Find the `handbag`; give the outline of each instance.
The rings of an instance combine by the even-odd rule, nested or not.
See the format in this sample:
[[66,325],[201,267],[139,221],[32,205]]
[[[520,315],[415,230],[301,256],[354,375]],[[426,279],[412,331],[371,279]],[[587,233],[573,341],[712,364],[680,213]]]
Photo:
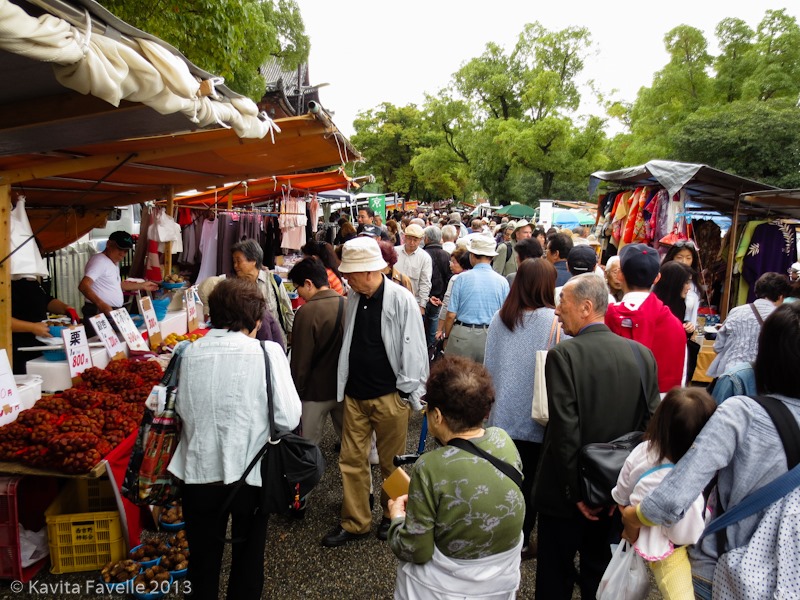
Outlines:
[[261,472],[262,480],[260,509],[267,514],[286,514],[292,509],[299,509],[303,498],[315,487],[322,477],[325,467],[325,460],[318,446],[309,440],[290,431],[277,430],[274,421],[274,406],[270,364],[265,344],[261,343],[264,355],[269,421],[269,438],[249,464],[242,476],[235,484],[220,512],[224,514],[232,502],[235,495],[257,463],[261,461]]
[[180,439],[180,420],[175,410],[175,404],[179,372],[182,355],[189,346],[189,342],[176,345],[172,357],[159,385],[154,387],[152,394],[158,395],[158,388],[166,389],[166,401],[164,409],[156,414],[153,410],[145,409],[121,488],[121,494],[133,503],[142,506],[146,505],[167,506],[180,497],[180,482],[167,469]]
[[[549,412],[546,381],[545,376],[545,368],[548,350],[537,350],[535,357],[535,372],[531,418],[543,427],[547,425],[549,421]],[[558,317],[554,317],[550,332],[548,339],[548,349],[560,342],[561,327],[558,321]],[[553,338],[555,332],[555,343],[553,343]]]
[[648,596],[650,588],[650,580],[648,570],[641,556],[635,552],[633,548],[626,540],[618,544],[606,569],[599,584],[596,596],[597,600],[642,600]]
[[[620,472],[631,451],[642,441],[643,431],[633,431],[606,443],[593,443],[583,446],[578,453],[578,464],[580,495],[584,503],[591,507],[606,506],[612,506],[616,504],[610,492],[616,484]],[[636,342],[627,339],[635,356],[640,373],[640,397],[645,406],[646,419],[649,419],[649,409],[647,405],[646,392],[644,385],[644,362]]]

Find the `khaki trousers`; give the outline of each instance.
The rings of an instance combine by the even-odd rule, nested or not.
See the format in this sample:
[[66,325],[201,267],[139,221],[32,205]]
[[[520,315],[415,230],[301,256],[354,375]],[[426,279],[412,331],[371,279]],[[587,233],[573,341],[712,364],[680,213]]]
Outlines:
[[[394,456],[405,453],[410,409],[408,403],[402,400],[397,392],[368,400],[355,400],[346,395],[344,401],[344,417],[339,464],[342,476],[343,496],[341,519],[341,527],[352,534],[368,533],[373,522],[369,504],[371,473],[368,457],[371,445],[371,433],[375,430],[382,477],[386,479],[395,469],[392,461]],[[388,497],[382,490],[381,501],[384,517],[388,517]]]
[[302,426],[302,435],[317,445],[321,442],[326,416],[330,414],[337,439],[341,440],[342,432],[343,410],[342,403],[335,400],[328,401],[302,401],[302,414],[301,418]]

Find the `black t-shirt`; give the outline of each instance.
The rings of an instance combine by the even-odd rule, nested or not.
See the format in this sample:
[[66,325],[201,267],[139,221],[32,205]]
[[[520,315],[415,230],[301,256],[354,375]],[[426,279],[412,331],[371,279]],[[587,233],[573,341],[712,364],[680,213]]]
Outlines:
[[382,303],[386,281],[384,277],[379,289],[370,299],[360,294],[355,320],[349,358],[349,375],[345,390],[346,395],[357,400],[373,399],[396,391],[396,376],[390,364],[381,335]]
[[[39,322],[47,319],[47,305],[54,299],[45,292],[38,280],[19,279],[11,282],[11,312],[13,318],[30,322]],[[42,345],[32,333],[12,333],[13,359],[13,373],[18,374],[26,374],[25,362],[42,355],[41,353],[31,352],[18,352],[16,348]]]

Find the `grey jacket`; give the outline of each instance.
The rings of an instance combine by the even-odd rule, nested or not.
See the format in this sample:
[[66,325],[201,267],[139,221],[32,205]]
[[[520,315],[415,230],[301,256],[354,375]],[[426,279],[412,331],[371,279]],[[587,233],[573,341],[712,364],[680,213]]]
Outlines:
[[[734,396],[724,401],[714,413],[687,453],[656,489],[642,501],[641,511],[645,518],[654,523],[670,525],[680,520],[686,510],[718,471],[717,499],[725,509],[730,509],[751,493],[787,471],[787,463],[783,446],[773,423],[766,411],[751,398],[744,396]],[[690,549],[693,574],[709,581],[713,580],[714,569],[718,558],[715,536],[708,536]],[[747,544],[761,519],[763,512],[727,527],[728,550]],[[800,420],[800,399],[772,395],[785,403],[796,419]]]
[[[425,384],[429,371],[427,348],[425,334],[419,308],[413,295],[405,288],[384,277],[384,290],[380,334],[384,344],[389,362],[397,378],[396,386],[399,391],[410,394],[408,400],[415,410],[421,410],[420,398],[425,394]],[[359,299],[359,294],[352,292],[347,299],[343,342],[338,364],[337,399],[342,402],[349,373],[349,356]]]

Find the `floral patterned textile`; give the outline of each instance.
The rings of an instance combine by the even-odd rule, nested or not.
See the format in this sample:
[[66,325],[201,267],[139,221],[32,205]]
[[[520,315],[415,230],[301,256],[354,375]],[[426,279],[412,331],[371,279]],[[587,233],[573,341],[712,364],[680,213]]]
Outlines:
[[[518,545],[525,512],[524,498],[517,485],[485,459],[451,446],[446,446],[422,455],[415,464],[411,478],[406,518],[393,520],[389,536],[389,543],[396,556],[402,560],[417,563],[427,562],[433,555],[434,544],[446,556],[459,559],[478,559],[504,552]],[[511,464],[521,472],[522,468],[520,457],[512,440],[503,429],[489,427],[483,437],[470,439],[481,449]]]

